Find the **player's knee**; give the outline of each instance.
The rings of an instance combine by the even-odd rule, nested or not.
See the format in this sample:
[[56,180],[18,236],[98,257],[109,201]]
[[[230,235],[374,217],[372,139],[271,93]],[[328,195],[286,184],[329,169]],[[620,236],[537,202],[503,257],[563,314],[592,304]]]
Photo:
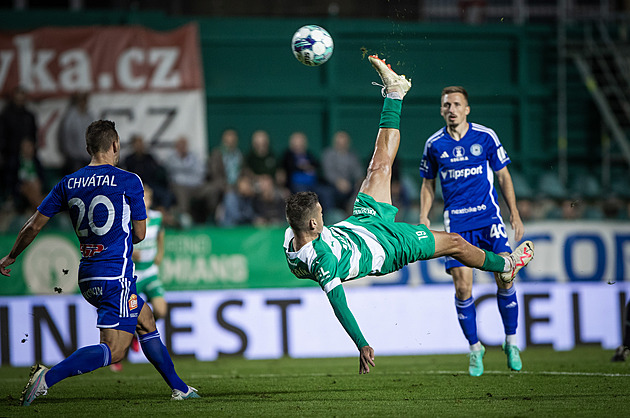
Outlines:
[[455,283],[455,289],[456,297],[460,300],[465,300],[471,297],[472,295],[472,283],[462,282],[457,282],[459,283]]
[[451,256],[455,258],[462,255],[467,247],[467,243],[464,238],[460,235],[456,233],[449,233],[449,246],[452,252]]
[[141,312],[138,318],[138,322],[136,327],[136,331],[140,334],[145,334],[143,333],[151,332],[156,329],[156,325],[154,315],[152,311],[146,303],[143,307]]
[[165,301],[162,303],[158,303],[159,302],[154,302],[153,311],[154,319],[157,320],[165,317],[167,313],[167,305]]

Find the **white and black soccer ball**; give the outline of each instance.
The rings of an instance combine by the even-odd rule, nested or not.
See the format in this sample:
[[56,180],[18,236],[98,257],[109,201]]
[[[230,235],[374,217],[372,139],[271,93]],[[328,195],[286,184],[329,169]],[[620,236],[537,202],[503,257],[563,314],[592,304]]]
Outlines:
[[333,53],[334,45],[333,40],[329,33],[322,27],[315,25],[305,25],[298,29],[293,36],[291,45],[295,57],[302,63],[308,66],[318,66],[328,61]]

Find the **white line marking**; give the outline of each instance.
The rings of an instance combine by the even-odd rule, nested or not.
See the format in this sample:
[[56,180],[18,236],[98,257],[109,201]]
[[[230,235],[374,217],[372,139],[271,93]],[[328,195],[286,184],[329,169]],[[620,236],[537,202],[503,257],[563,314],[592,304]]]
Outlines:
[[[245,374],[237,373],[228,375],[224,374],[199,374],[187,375],[187,380],[202,379],[220,379],[247,378],[292,378],[315,377],[341,377],[358,375],[358,373],[316,373],[282,374],[267,373],[255,374]],[[485,370],[483,374],[500,375],[517,375],[521,374],[547,376],[572,376],[595,377],[615,377],[630,378],[630,373],[611,373],[589,372],[571,372],[549,371],[522,371],[518,372],[510,371],[499,371]],[[444,370],[435,370],[433,371],[413,371],[387,372],[373,371],[372,374],[383,376],[410,375],[459,375],[468,376],[467,371],[463,370],[450,371]],[[156,376],[132,376],[121,372],[120,377],[126,377],[138,380],[155,380]],[[23,382],[26,378],[8,378],[2,380],[5,382]]]
[[[270,378],[293,377],[326,377],[351,376],[358,375],[358,373],[313,373],[291,374],[271,374],[267,373],[259,374],[238,374],[228,375],[206,374],[196,374],[191,376],[191,378],[211,378],[216,379],[240,377],[241,378]],[[522,371],[518,372],[512,371],[490,371],[486,370],[483,374],[504,375],[516,375],[520,374],[537,375],[581,376],[588,377],[630,377],[630,374],[614,373],[584,372],[568,372],[546,371]],[[468,375],[468,372],[464,370],[454,371],[436,370],[438,371],[390,372],[383,372],[373,371],[374,374],[391,376],[400,375]]]

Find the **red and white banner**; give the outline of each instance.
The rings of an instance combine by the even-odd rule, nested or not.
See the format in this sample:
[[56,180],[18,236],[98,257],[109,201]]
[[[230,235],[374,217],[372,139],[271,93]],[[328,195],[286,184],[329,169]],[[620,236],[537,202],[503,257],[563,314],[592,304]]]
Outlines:
[[140,133],[156,149],[164,155],[174,140],[181,136],[187,136],[192,150],[202,156],[207,154],[205,112],[205,96],[197,27],[193,23],[172,31],[159,32],[136,26],[97,26],[72,28],[48,27],[26,32],[0,32],[0,93],[6,98],[18,84],[28,91],[28,106],[36,115],[39,131],[39,157],[46,166],[59,166],[64,159],[59,154],[56,137],[58,124],[68,104],[70,95],[76,92],[90,93],[88,107],[96,119],[109,119],[115,122],[124,145],[132,134]]

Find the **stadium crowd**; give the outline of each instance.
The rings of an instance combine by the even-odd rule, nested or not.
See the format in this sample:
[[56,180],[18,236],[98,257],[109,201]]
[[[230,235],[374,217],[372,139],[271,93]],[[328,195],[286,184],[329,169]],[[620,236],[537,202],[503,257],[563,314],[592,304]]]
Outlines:
[[[343,219],[348,215],[364,174],[366,164],[352,147],[352,137],[343,130],[335,132],[320,157],[310,148],[307,135],[303,132],[294,132],[289,136],[285,150],[273,150],[268,132],[262,129],[254,131],[244,145],[236,128],[223,130],[219,145],[211,149],[206,160],[189,150],[189,139],[183,136],[174,141],[169,157],[161,159],[151,152],[151,147],[140,133],[120,140],[131,145],[121,159],[120,166],[139,175],[153,190],[155,208],[162,211],[166,227],[186,228],[203,225],[230,227],[241,225],[266,226],[285,226],[284,199],[291,193],[306,190],[317,191],[329,224]],[[33,211],[60,177],[86,162],[88,157],[84,147],[77,147],[79,133],[83,132],[93,118],[88,109],[88,94],[76,94],[70,98],[67,111],[60,120],[58,143],[65,160],[61,167],[44,167],[38,157],[38,143],[36,116],[28,109],[26,90],[16,87],[0,112],[0,232],[15,231]],[[568,187],[561,184],[556,174],[551,172],[540,175],[535,185],[528,181],[528,177],[511,168],[519,210],[524,221],[555,219],[630,220],[630,187],[623,182],[613,182],[612,190],[605,191],[593,175],[580,175]],[[398,160],[394,166],[392,191],[395,205],[400,208],[398,220],[418,223],[420,179],[416,166],[402,168]],[[430,217],[433,224],[443,221],[441,194],[438,186]],[[85,156],[77,152],[80,148]]]

